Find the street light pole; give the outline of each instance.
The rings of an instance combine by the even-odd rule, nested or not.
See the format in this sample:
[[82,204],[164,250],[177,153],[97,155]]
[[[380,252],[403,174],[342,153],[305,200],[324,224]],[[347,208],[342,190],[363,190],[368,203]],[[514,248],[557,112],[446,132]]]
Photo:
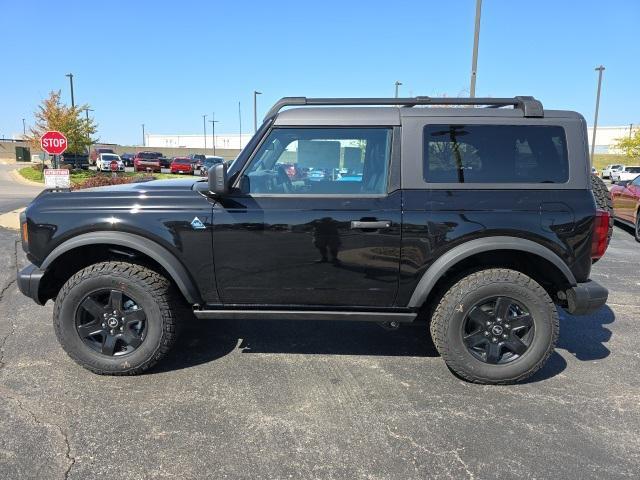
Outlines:
[[23,128],[23,136],[26,136],[26,127],[25,118],[22,118]]
[[254,91],[254,134],[257,130],[257,95],[261,95],[263,93],[255,90]]
[[214,157],[216,154],[216,150],[215,131],[215,123],[219,123],[217,122],[219,121],[215,120],[215,112],[213,112],[212,117],[213,119],[208,121],[212,124],[212,133],[213,147],[213,151]]
[[471,81],[470,84],[470,96],[471,98],[475,97],[476,84],[477,70],[477,64],[478,50],[480,27],[482,0],[476,0],[475,30],[474,31],[474,41],[472,59]]
[[238,104],[239,122],[239,146],[241,150],[242,148],[242,138],[241,140],[242,132],[242,127],[241,108],[241,103],[239,100]]
[[206,151],[207,146],[206,145],[206,119],[207,115],[205,113],[203,116],[202,114],[203,120],[203,124],[204,142],[204,150]]
[[398,98],[399,94],[399,86],[403,85],[402,82],[398,81],[396,81],[395,84],[395,98]]
[[595,68],[595,71],[598,71],[598,82],[597,91],[595,112],[593,130],[592,136],[591,155],[591,164],[593,167],[593,162],[595,150],[595,146],[597,125],[598,119],[600,98],[601,92],[601,87],[603,71],[606,69],[601,65]]
[[71,73],[64,75],[69,78],[70,82],[71,100],[71,104],[73,109],[75,107],[74,96],[73,78],[73,74]]
[[143,147],[146,146],[145,131],[145,124],[143,123],[141,124],[142,128],[142,131]]

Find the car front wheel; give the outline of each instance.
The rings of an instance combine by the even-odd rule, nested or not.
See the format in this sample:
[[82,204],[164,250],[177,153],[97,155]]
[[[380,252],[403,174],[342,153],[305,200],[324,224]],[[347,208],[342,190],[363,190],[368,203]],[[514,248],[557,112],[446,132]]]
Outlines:
[[73,275],[63,286],[55,301],[53,320],[57,339],[70,357],[83,367],[97,374],[122,375],[142,373],[161,359],[169,350],[176,338],[176,312],[179,305],[178,297],[171,283],[158,273],[140,265],[123,262],[103,262],[89,266]]
[[545,290],[535,281],[523,273],[508,269],[488,269],[473,273],[461,279],[445,293],[435,310],[431,322],[431,334],[436,347],[450,369],[462,378],[475,383],[494,384],[505,384],[518,382],[530,376],[543,366],[555,348],[559,329],[559,317],[553,302]]

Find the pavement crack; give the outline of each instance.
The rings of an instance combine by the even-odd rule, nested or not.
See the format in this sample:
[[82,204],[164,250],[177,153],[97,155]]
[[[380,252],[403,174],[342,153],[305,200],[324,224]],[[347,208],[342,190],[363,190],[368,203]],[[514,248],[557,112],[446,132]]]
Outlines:
[[63,479],[68,480],[71,471],[76,462],[76,458],[71,454],[71,447],[68,436],[63,428],[57,423],[46,422],[39,419],[37,415],[24,404],[18,397],[11,395],[8,396],[17,403],[19,409],[27,413],[34,423],[42,427],[55,429],[59,434],[63,441],[65,446],[65,453],[64,451],[65,458],[68,464],[65,470]]
[[470,469],[467,463],[460,457],[460,451],[464,451],[464,448],[461,448],[443,451],[434,451],[416,442],[410,436],[402,435],[391,430],[389,426],[386,426],[388,432],[390,436],[398,440],[402,440],[408,442],[417,449],[434,456],[452,456],[455,461],[459,463],[466,473],[470,480],[475,480],[475,475]]

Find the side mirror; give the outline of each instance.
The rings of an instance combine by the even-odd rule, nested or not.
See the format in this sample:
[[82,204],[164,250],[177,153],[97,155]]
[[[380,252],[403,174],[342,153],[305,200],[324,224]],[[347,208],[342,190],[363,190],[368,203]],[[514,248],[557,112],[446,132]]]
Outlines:
[[217,164],[211,167],[208,172],[208,181],[209,189],[210,193],[217,195],[223,195],[228,193],[227,171],[227,167],[225,163],[221,164]]

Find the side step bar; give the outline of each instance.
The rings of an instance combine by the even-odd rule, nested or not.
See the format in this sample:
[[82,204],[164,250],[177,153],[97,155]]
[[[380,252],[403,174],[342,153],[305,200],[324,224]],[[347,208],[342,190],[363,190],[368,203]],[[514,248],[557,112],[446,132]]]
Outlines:
[[241,310],[237,309],[227,310],[194,310],[193,313],[199,319],[227,319],[250,320],[331,320],[354,321],[393,322],[409,323],[414,321],[418,314],[411,312],[380,312],[358,311],[335,311],[313,310]]

